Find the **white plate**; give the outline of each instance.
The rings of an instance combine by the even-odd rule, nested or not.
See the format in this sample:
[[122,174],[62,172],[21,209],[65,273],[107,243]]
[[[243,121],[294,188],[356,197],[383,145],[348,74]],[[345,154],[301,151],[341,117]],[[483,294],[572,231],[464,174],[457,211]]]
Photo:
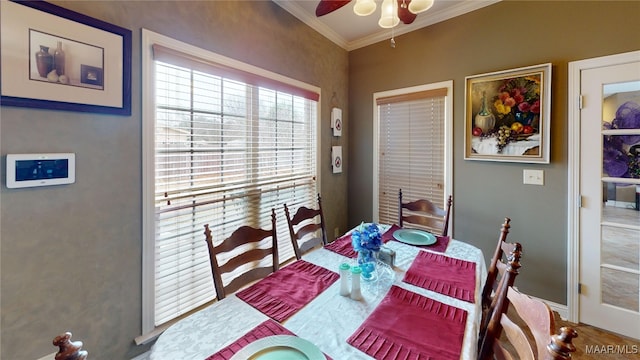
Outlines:
[[436,237],[432,234],[428,232],[422,230],[412,229],[402,229],[394,231],[393,235],[395,239],[401,242],[412,245],[418,245],[422,246],[435,244],[437,241]]
[[326,358],[319,348],[309,341],[296,336],[286,335],[274,335],[257,340],[249,344],[236,353],[230,360],[325,360]]

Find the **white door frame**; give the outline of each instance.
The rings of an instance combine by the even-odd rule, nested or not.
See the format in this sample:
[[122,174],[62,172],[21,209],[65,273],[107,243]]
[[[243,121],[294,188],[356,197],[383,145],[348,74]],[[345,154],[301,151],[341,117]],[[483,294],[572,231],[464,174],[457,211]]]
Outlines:
[[567,321],[579,323],[579,296],[578,289],[580,270],[579,244],[580,236],[580,205],[581,201],[580,190],[580,120],[581,88],[581,71],[606,66],[622,64],[640,60],[640,51],[631,52],[571,62],[569,63],[568,74],[568,191],[568,216],[567,287]]

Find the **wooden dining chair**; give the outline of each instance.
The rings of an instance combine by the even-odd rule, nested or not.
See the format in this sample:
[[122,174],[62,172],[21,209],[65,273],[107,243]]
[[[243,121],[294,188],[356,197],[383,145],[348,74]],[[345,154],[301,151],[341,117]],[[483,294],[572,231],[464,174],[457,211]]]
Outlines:
[[[480,309],[482,311],[480,324],[478,342],[479,350],[485,338],[490,331],[489,326],[489,322],[494,313],[498,313],[506,311],[509,302],[505,302],[506,292],[501,290],[513,285],[521,267],[522,247],[521,243],[510,243],[502,242],[501,247],[502,251],[508,254],[506,263],[496,262],[504,265],[504,269],[500,274],[500,278],[495,288],[494,293],[487,298],[488,303]],[[481,298],[484,304],[485,299]]]
[[[398,225],[403,228],[406,223],[417,225],[425,228],[439,235],[444,236],[448,235],[449,218],[453,202],[451,194],[448,198],[445,209],[442,209],[426,199],[420,199],[405,203],[404,204],[402,190],[399,189],[398,197],[399,199],[399,220]],[[410,211],[410,214],[406,214],[404,210]]]
[[300,260],[303,254],[317,247],[327,245],[327,237],[326,230],[322,208],[320,193],[317,196],[317,209],[313,209],[303,206],[299,207],[293,217],[291,217],[289,208],[285,202],[284,207],[285,214],[287,221],[293,248],[295,253],[296,259]]
[[55,337],[52,342],[54,346],[60,347],[58,351],[55,355],[55,360],[83,360],[87,359],[88,351],[82,350],[83,342],[81,341],[71,341],[72,333],[70,332],[66,332]]
[[487,272],[487,276],[481,297],[482,301],[482,308],[484,309],[488,308],[491,303],[493,295],[496,289],[498,277],[503,275],[507,265],[506,262],[506,255],[514,251],[515,245],[514,243],[507,243],[506,240],[509,233],[511,219],[506,216],[503,224],[502,224],[496,247]]
[[[205,224],[205,237],[208,247],[214,282],[218,300],[224,299],[228,293],[232,293],[254,281],[265,277],[271,273],[277,271],[279,267],[276,228],[276,220],[275,209],[272,209],[271,219],[272,227],[268,230],[244,225],[237,229],[227,238],[218,244],[214,245],[209,224]],[[222,274],[238,274],[233,279],[225,283],[222,278]],[[271,256],[271,265],[260,265],[267,256]],[[267,238],[271,238],[271,245],[266,249],[263,243]],[[237,250],[241,247],[248,249],[244,251]]]
[[510,305],[514,310],[515,314],[509,314],[506,310],[502,312],[494,312],[491,318],[486,336],[481,349],[479,360],[494,359],[549,360],[564,360],[571,359],[571,355],[576,349],[571,340],[579,335],[572,327],[562,327],[559,333],[555,334],[555,323],[552,311],[548,305],[540,300],[534,299],[510,286],[500,290],[506,294],[500,297],[502,302]]

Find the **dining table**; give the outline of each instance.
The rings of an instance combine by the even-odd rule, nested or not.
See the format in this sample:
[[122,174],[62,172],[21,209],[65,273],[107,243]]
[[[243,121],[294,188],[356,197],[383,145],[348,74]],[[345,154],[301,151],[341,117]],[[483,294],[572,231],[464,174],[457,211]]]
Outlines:
[[[246,288],[184,318],[167,328],[158,338],[150,351],[150,360],[237,360],[234,355],[258,339],[273,335],[286,335],[298,337],[312,343],[330,360],[427,358],[432,359],[476,359],[479,327],[481,316],[481,290],[486,278],[486,267],[482,251],[472,244],[451,238],[438,236],[436,243],[424,246],[397,238],[399,226],[377,224],[385,242],[383,246],[396,253],[393,265],[377,261],[377,277],[373,282],[360,279],[362,297],[359,301],[340,294],[341,281],[339,273],[341,264],[358,265],[351,244],[351,230],[330,244],[307,253],[301,259],[281,267],[278,271]],[[305,298],[291,306],[273,306],[273,298],[295,297],[298,293]],[[289,279],[304,275],[305,269],[313,270],[303,281],[309,281],[309,287],[288,284]],[[350,274],[348,284],[353,282]],[[280,275],[286,280],[277,280]],[[275,295],[267,294],[273,290]]]

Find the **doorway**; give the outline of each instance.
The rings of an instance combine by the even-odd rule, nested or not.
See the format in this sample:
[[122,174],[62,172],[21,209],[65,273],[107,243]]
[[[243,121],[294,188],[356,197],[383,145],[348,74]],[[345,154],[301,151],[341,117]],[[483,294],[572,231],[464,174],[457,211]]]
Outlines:
[[568,297],[571,321],[584,323],[640,340],[640,170],[636,161],[640,153],[640,51],[569,63],[569,74],[570,80],[569,99],[577,99],[575,103],[570,100],[569,173],[570,228]]

